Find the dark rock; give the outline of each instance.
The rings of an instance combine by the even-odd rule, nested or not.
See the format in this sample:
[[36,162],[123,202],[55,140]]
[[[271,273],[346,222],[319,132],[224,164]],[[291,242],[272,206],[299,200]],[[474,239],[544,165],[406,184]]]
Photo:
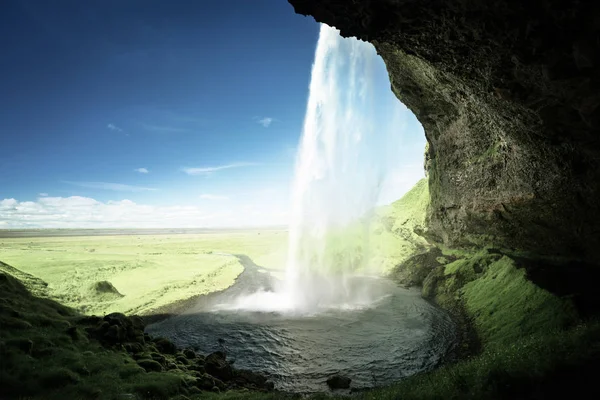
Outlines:
[[238,386],[243,387],[249,387],[252,385],[257,388],[268,389],[267,381],[266,377],[258,373],[248,370],[242,369],[238,369],[233,372],[235,376],[233,380]]
[[98,316],[94,315],[90,316],[84,316],[77,319],[77,324],[84,325],[98,325],[102,320],[102,318]]
[[347,389],[349,388],[351,383],[351,379],[347,377],[339,375],[335,375],[329,378],[328,378],[326,382],[328,386],[332,389]]
[[136,315],[129,317],[130,320],[134,329],[137,331],[141,331],[143,336],[143,332],[145,329],[145,324],[142,318]]
[[233,376],[233,369],[230,364],[226,360],[226,356],[224,352],[218,351],[207,356],[205,362],[204,366],[208,374],[225,381],[229,381]]
[[121,313],[113,313],[106,315],[103,319],[111,325],[117,325],[125,328],[129,327],[133,327],[133,323],[132,322],[127,316]]
[[154,360],[146,359],[142,359],[137,361],[137,364],[148,372],[155,371],[155,372],[159,372],[163,370],[163,368],[161,364]]
[[190,364],[190,361],[185,357],[181,355],[176,357],[176,361],[180,363],[181,364],[186,365],[186,366]]
[[158,350],[163,353],[167,354],[171,354],[173,355],[177,353],[177,349],[175,345],[170,341],[165,338],[159,337],[153,339],[153,342]]
[[126,337],[126,332],[122,326],[116,325],[112,325],[108,327],[108,328],[104,336],[105,341],[111,344],[123,343]]
[[178,369],[178,368],[177,364],[176,364],[172,362],[167,362],[166,366],[167,370],[173,370]]
[[204,365],[194,364],[192,364],[187,367],[188,370],[192,371],[196,371],[200,373],[205,373],[206,371]]
[[134,342],[124,343],[123,347],[128,353],[133,354],[140,353],[144,351],[143,346],[139,343]]
[[196,386],[201,389],[205,390],[209,390],[216,385],[213,377],[212,376],[207,374],[203,374],[202,376],[196,379]]
[[152,359],[153,360],[158,362],[162,365],[166,365],[167,364],[167,360],[165,356],[161,354],[157,353],[151,353],[150,356]]
[[183,353],[186,358],[191,360],[196,358],[196,353],[191,349],[185,349],[184,348]]
[[116,299],[124,297],[110,282],[106,281],[100,281],[92,284],[92,292],[99,296],[104,296],[103,300],[106,299],[106,296],[110,296],[110,298]]
[[541,256],[560,257],[597,264],[597,250],[600,246],[600,200],[600,116],[595,99],[600,90],[600,49],[598,42],[598,2],[541,0],[536,2],[498,1],[430,0],[426,2],[408,1],[289,0],[297,12],[339,29],[342,35],[371,41],[386,64],[393,93],[414,113],[423,126],[428,144],[426,160],[430,200],[426,229],[422,233],[432,242],[451,247],[482,246],[492,243],[498,247]]

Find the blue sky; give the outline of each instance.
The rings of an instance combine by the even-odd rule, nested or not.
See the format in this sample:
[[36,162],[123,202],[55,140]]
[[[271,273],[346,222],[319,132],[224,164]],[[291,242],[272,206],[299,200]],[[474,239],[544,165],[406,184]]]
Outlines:
[[[197,1],[119,0],[89,1],[67,0],[6,0],[0,7],[0,44],[4,52],[0,60],[0,195],[0,228],[6,227],[221,226],[276,224],[285,223],[288,210],[288,191],[293,172],[295,152],[302,128],[312,64],[319,27],[315,20],[294,14],[292,7],[284,0]],[[390,201],[402,194],[420,175],[424,138],[419,124],[406,117],[401,155],[406,166],[391,178],[396,183],[382,195]],[[389,87],[383,64],[379,66],[378,84]]]

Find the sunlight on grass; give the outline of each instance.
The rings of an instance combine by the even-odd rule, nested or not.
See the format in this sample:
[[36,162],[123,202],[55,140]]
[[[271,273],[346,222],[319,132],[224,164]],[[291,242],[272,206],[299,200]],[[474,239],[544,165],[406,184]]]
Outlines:
[[[62,237],[0,239],[0,250],[4,262],[44,280],[49,284],[50,294],[64,303],[86,313],[122,312],[144,314],[169,304],[195,296],[224,289],[231,285],[242,270],[240,263],[228,254],[247,254],[260,265],[261,260],[276,259],[273,255],[284,254],[287,243],[287,234],[282,231],[245,231],[218,233],[214,234]],[[283,264],[272,263],[268,268],[282,268]],[[104,283],[109,282],[114,288]]]

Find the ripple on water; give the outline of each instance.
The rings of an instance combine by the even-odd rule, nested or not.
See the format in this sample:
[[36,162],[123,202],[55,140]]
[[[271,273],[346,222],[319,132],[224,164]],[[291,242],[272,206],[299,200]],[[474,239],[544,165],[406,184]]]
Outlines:
[[[385,293],[373,307],[354,309],[327,309],[315,314],[299,315],[270,312],[219,310],[215,311],[210,302],[203,302],[203,308],[195,308],[194,312],[180,315],[147,327],[150,334],[168,337],[181,347],[193,347],[204,354],[221,349],[218,339],[223,339],[228,358],[235,359],[235,367],[260,371],[269,376],[280,390],[295,392],[312,392],[328,390],[325,381],[331,374],[340,373],[352,378],[352,387],[361,388],[388,384],[437,365],[457,339],[453,323],[446,313],[421,298],[418,291],[400,288],[388,282]],[[225,299],[214,296],[212,304],[222,304]]]

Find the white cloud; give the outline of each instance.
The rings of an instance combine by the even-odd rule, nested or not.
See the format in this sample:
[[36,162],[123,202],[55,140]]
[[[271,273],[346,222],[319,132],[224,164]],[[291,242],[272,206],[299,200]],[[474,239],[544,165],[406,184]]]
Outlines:
[[252,166],[259,165],[256,163],[242,162],[240,163],[235,163],[217,166],[209,167],[183,167],[181,170],[189,175],[209,175],[217,171],[234,168],[239,168],[248,166]]
[[274,118],[268,117],[265,117],[261,118],[257,118],[257,122],[262,125],[264,126],[262,127],[268,128],[274,120]]
[[47,197],[48,195],[48,193],[43,192],[38,194],[40,197]]
[[136,168],[134,171],[144,174],[148,174],[149,172],[150,171],[146,168]]
[[65,183],[85,188],[105,190],[113,191],[132,192],[136,192],[153,191],[158,190],[155,188],[145,187],[123,184],[118,183],[98,182],[84,182],[62,181]]
[[201,199],[206,200],[229,200],[229,197],[224,195],[206,194],[202,194],[198,197]]
[[122,132],[123,132],[123,129],[111,123],[110,122],[107,126],[108,129],[113,131]]
[[70,197],[52,197],[40,198],[37,202],[6,199],[0,201],[0,225],[4,228],[143,228],[188,228],[211,227],[228,227],[279,225],[285,224],[286,213],[270,204],[263,205],[262,210],[253,210],[252,214],[240,208],[233,209],[229,206],[217,209],[194,206],[156,206],[139,204],[127,199],[103,202],[87,197],[74,196]]

